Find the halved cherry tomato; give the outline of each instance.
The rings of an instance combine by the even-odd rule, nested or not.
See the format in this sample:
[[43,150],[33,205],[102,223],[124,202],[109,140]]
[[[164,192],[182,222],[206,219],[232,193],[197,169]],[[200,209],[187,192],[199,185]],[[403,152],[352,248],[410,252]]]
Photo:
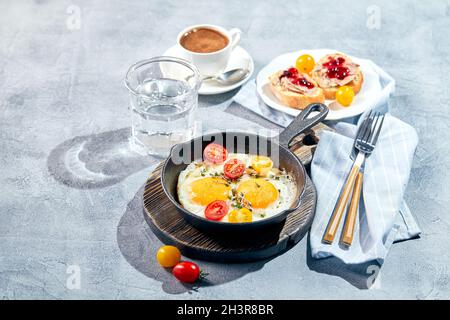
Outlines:
[[253,216],[251,211],[247,208],[242,208],[240,209],[231,211],[229,214],[228,218],[229,222],[234,223],[252,222]]
[[230,179],[236,179],[243,175],[243,174],[245,170],[245,165],[241,160],[234,158],[235,159],[231,159],[224,164],[224,175]]
[[192,283],[194,282],[199,278],[200,274],[200,268],[195,263],[189,262],[181,262],[176,265],[175,266],[172,271],[173,274],[179,281],[188,283]]
[[252,168],[256,171],[258,175],[263,176],[267,176],[268,172],[269,173],[273,166],[273,162],[269,157],[263,156],[253,156],[251,164]]
[[213,142],[205,147],[203,154],[205,159],[210,162],[216,164],[220,164],[224,162],[227,158],[228,154],[226,149],[222,146]]
[[207,205],[205,209],[205,217],[210,220],[217,221],[221,220],[228,212],[228,206],[226,202],[222,200],[216,200]]
[[166,268],[175,266],[176,264],[180,262],[181,256],[179,249],[173,246],[163,246],[158,250],[157,255],[157,260],[158,262],[161,266]]

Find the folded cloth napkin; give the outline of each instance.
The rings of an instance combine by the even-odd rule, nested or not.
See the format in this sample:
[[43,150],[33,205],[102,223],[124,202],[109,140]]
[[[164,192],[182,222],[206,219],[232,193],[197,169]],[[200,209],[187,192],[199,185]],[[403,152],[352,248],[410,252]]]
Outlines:
[[[336,128],[336,133],[326,131],[322,134],[311,167],[311,174],[318,191],[318,198],[316,214],[310,233],[310,242],[312,257],[317,258],[336,256],[346,263],[353,264],[376,260],[382,263],[392,243],[417,237],[420,233],[419,227],[403,199],[404,190],[408,181],[412,159],[418,140],[415,130],[410,126],[387,114],[377,146],[366,164],[363,188],[363,195],[359,208],[359,222],[355,228],[355,235],[352,246],[346,250],[339,247],[339,233],[336,237],[337,241],[332,245],[321,244],[321,240],[343,183],[350,169],[352,162],[349,158],[357,128],[356,124],[360,124],[369,110],[361,116],[346,119],[338,123],[332,122],[326,123]],[[247,83],[234,98],[235,102],[272,122],[285,127],[292,121],[293,117],[269,107],[257,95],[255,81]],[[395,80],[372,61],[367,61],[378,75],[382,90],[378,99],[372,108],[384,113],[388,112],[388,98],[395,88]]]
[[346,123],[340,123],[336,125],[336,132],[327,131],[322,134],[311,165],[311,177],[316,186],[318,195],[316,214],[310,232],[311,255],[315,258],[322,258],[332,256],[339,258],[345,263],[354,264],[376,260],[382,263],[393,241],[405,240],[417,236],[421,231],[403,200],[404,192],[408,181],[414,153],[418,140],[416,132],[412,127],[387,113],[377,145],[372,154],[366,161],[364,174],[362,199],[359,206],[359,218],[355,228],[355,234],[352,245],[348,248],[340,246],[339,240],[345,218],[343,217],[334,242],[332,245],[322,243],[322,238],[344,183],[352,165],[352,161],[349,156],[353,147],[353,139],[356,132],[356,126]]

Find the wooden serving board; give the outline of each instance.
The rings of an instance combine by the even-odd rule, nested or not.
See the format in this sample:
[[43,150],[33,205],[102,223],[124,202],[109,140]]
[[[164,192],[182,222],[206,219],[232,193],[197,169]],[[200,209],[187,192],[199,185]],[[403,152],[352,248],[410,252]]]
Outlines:
[[[317,197],[315,187],[307,175],[305,190],[302,196],[300,208],[287,216],[286,221],[254,234],[238,234],[228,235],[206,234],[198,230],[186,222],[166,196],[162,188],[160,179],[161,165],[159,165],[150,175],[146,183],[143,196],[144,212],[145,219],[153,231],[162,242],[178,247],[183,255],[196,259],[224,262],[241,262],[265,259],[281,253],[302,239],[310,227],[314,216]],[[324,125],[320,125],[314,128],[308,139],[305,135],[298,137],[291,148],[305,164],[310,164],[315,145],[310,142],[317,141],[316,136],[321,131],[330,129]]]

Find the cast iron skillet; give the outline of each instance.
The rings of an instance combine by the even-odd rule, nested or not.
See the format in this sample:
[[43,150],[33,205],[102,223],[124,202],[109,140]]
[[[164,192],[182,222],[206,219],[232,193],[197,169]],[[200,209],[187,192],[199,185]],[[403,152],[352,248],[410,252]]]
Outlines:
[[[329,109],[322,103],[313,103],[303,110],[279,136],[274,138],[268,138],[258,135],[240,132],[222,132],[204,135],[184,143],[178,144],[172,147],[169,157],[164,162],[161,175],[161,183],[167,196],[187,222],[195,227],[204,231],[221,232],[250,231],[275,224],[284,221],[289,213],[299,208],[306,181],[306,172],[304,166],[295,154],[289,150],[289,145],[292,139],[325,119]],[[202,159],[203,150],[211,141],[225,146],[229,153],[236,153],[257,154],[271,157],[274,162],[274,166],[284,169],[294,177],[297,187],[296,199],[290,208],[265,219],[248,223],[233,223],[212,221],[194,214],[183,208],[177,199],[177,183],[180,172],[186,168],[188,164],[197,159]],[[312,111],[320,112],[309,119]]]

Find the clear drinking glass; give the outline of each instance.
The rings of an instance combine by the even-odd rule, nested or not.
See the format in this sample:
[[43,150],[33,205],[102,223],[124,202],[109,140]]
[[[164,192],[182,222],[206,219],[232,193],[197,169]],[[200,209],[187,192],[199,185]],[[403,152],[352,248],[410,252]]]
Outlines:
[[191,139],[194,133],[193,118],[198,102],[198,91],[201,84],[201,79],[197,68],[187,61],[178,58],[161,56],[138,62],[130,67],[126,75],[125,82],[130,94],[130,98],[132,114],[132,138],[130,142],[132,149],[140,153],[163,156],[167,156],[172,145]]

